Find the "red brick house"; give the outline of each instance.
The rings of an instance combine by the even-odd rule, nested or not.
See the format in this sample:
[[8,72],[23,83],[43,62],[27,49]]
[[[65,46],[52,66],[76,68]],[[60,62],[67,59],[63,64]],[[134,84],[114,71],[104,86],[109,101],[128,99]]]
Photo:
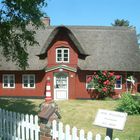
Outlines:
[[36,38],[39,43],[39,46],[30,47],[28,48],[29,56],[29,61],[28,59],[29,66],[26,71],[20,70],[14,63],[10,62],[6,62],[4,58],[0,55],[0,96],[33,97],[45,97],[46,83],[50,79],[52,98],[56,100],[63,99],[91,98],[91,94],[89,92],[89,88],[90,88],[86,82],[86,78],[94,72],[100,70],[106,70],[115,72],[116,75],[120,75],[122,77],[116,81],[115,88],[115,93],[117,94],[126,91],[126,81],[128,73],[130,73],[134,76],[136,80],[135,89],[136,92],[140,92],[140,54],[137,41],[135,29],[126,27],[107,27],[85,26],[46,26],[45,29],[43,28],[37,30]]

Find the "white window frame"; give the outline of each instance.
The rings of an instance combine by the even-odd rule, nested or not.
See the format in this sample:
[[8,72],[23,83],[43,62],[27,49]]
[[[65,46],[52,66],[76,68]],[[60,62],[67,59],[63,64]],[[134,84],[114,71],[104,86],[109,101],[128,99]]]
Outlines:
[[[2,79],[3,85],[2,83],[3,87],[4,88],[11,88],[15,88],[15,75],[13,74],[3,74],[3,81]],[[6,75],[8,79],[8,84],[7,82],[8,86],[4,86],[4,78]],[[10,84],[10,76],[13,76],[13,86],[11,87]]]
[[[121,84],[120,88],[117,88],[116,86],[116,82],[115,80],[115,85],[114,89],[122,89],[122,75],[118,75],[120,76]],[[117,76],[116,74],[115,76]],[[117,79],[116,78],[116,80],[117,80]]]
[[87,78],[93,75],[86,75],[86,89],[96,89],[94,87],[90,88],[88,88]]
[[[56,63],[69,63],[69,48],[57,48],[56,51]],[[64,50],[67,50],[68,52],[68,61],[64,61]],[[61,56],[62,54],[62,60],[60,61],[58,61],[58,56],[57,58],[58,54],[57,56],[58,53],[58,50],[61,50],[62,52]]]
[[[35,84],[36,84],[35,79],[35,74],[23,74],[22,77],[22,88],[29,88],[34,89],[36,85]],[[34,77],[34,86],[32,87],[29,85],[31,84],[30,81],[30,76],[33,76]],[[27,82],[28,86],[26,86],[28,87],[24,86],[24,79],[25,75],[27,78],[28,84]]]

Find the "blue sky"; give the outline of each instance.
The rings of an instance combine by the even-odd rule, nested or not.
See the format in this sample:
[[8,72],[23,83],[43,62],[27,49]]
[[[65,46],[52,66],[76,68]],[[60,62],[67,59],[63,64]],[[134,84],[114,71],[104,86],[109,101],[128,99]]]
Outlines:
[[118,18],[119,19],[124,19],[129,21],[130,23],[130,25],[132,25],[136,27],[137,33],[140,33],[140,0],[48,0],[48,5],[44,10],[51,19],[51,25],[87,25],[106,26],[110,26],[113,21]]

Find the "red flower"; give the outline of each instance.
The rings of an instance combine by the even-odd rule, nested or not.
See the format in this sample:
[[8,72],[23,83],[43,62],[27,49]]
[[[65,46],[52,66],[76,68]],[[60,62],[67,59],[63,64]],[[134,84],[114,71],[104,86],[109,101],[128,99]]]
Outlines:
[[106,82],[108,86],[110,83],[110,81],[108,80]]
[[104,71],[102,73],[105,77],[107,73],[107,71]]
[[102,90],[103,92],[107,92],[107,88],[105,86]]
[[95,78],[98,78],[98,75],[95,75]]
[[110,71],[110,77],[114,76],[114,72],[111,73]]
[[117,80],[121,78],[121,76],[120,75],[116,75],[116,78]]
[[106,81],[102,83],[105,85],[108,83]]
[[105,85],[109,85],[110,83],[109,79],[108,81],[107,79],[106,81],[102,83]]
[[86,81],[87,83],[91,82],[92,78],[92,76],[89,76]]

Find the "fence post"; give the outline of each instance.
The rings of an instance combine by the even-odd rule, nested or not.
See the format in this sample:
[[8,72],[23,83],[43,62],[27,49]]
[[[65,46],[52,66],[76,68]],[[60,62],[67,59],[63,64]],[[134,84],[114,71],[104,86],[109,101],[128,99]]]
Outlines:
[[56,102],[51,101],[53,102],[45,102],[41,104],[41,108],[39,109],[41,109],[38,115],[40,119],[40,140],[50,140],[52,139],[51,132],[52,132],[51,129],[52,129],[51,127],[53,120],[59,120],[60,116],[60,114],[58,112],[58,108],[56,104],[54,103]]
[[51,130],[52,129],[47,128],[46,125],[46,124],[41,123],[40,126],[40,140],[51,140],[52,139],[50,134]]
[[110,140],[112,140],[113,130],[114,129],[108,128],[107,128],[106,132],[106,136],[109,136],[110,138]]

